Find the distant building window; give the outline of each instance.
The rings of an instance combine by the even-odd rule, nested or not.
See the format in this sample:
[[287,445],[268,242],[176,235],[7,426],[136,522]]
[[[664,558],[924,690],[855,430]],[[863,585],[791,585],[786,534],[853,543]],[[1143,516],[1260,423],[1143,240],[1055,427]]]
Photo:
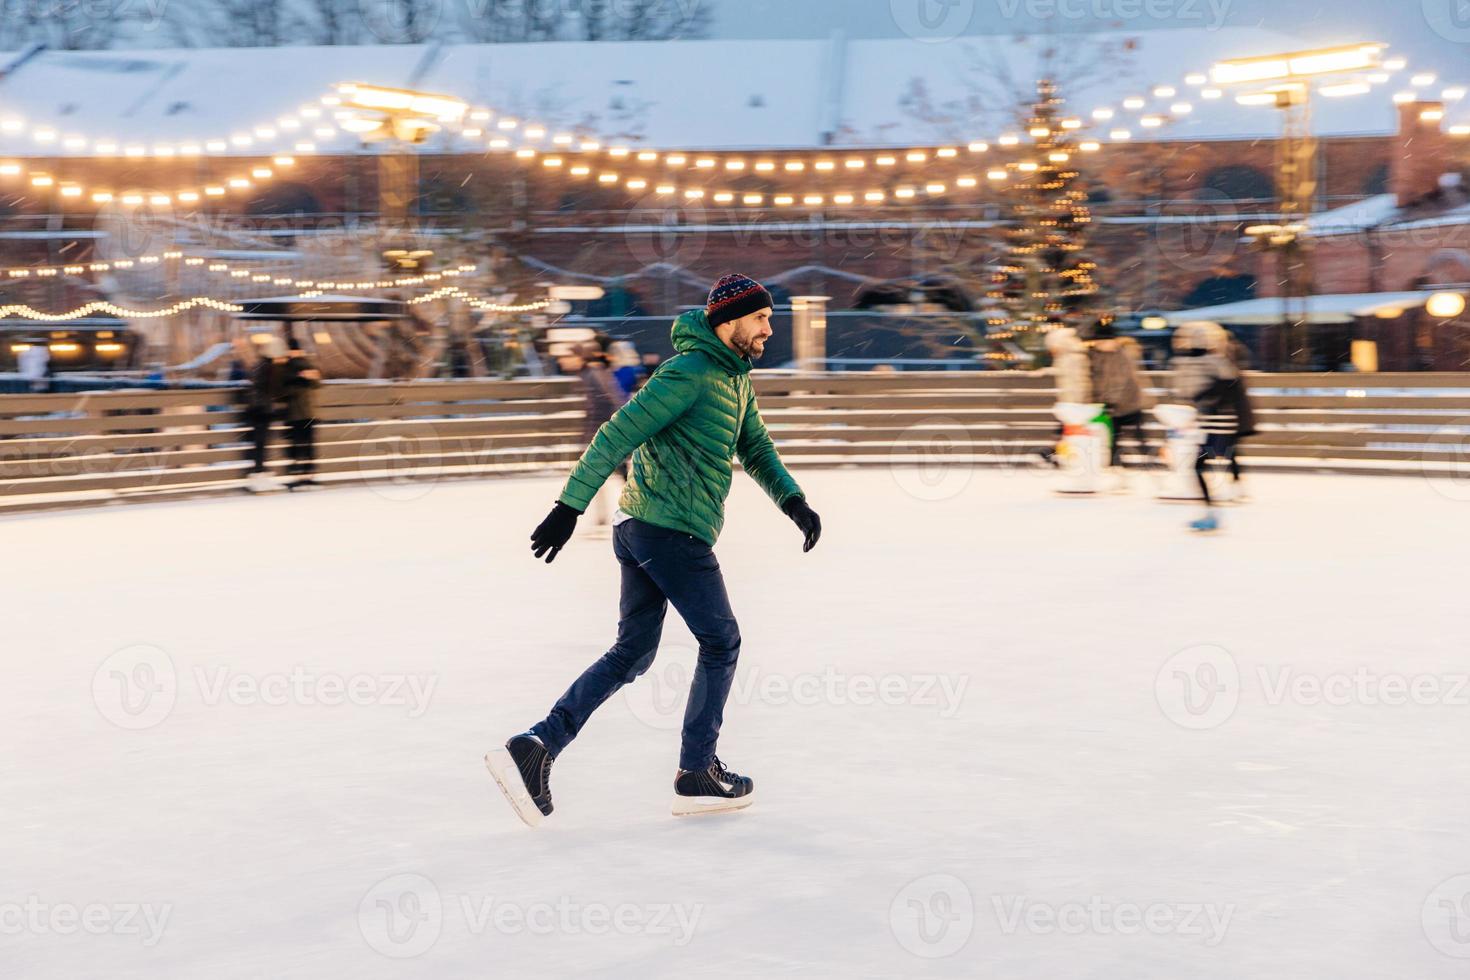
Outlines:
[[1207,307],[1244,301],[1255,298],[1256,278],[1250,275],[1223,275],[1209,277],[1199,282],[1190,293],[1182,298],[1181,305],[1185,308]]
[[416,212],[421,215],[426,214],[462,214],[472,210],[472,202],[458,181],[447,181],[435,176],[420,181]]
[[1470,281],[1470,252],[1460,249],[1447,248],[1437,251],[1429,260],[1425,268],[1425,273],[1421,278],[1425,286],[1438,286],[1457,285]]
[[1276,197],[1275,185],[1270,176],[1256,167],[1245,165],[1230,165],[1217,168],[1208,173],[1204,181],[1204,187],[1234,201],[1274,201]]
[[1388,193],[1388,185],[1390,170],[1389,165],[1385,163],[1378,166],[1372,173],[1364,184],[1362,190],[1363,195],[1374,196]]
[[319,200],[309,188],[301,184],[288,182],[275,184],[249,203],[248,214],[259,216],[281,216],[319,214],[322,210]]

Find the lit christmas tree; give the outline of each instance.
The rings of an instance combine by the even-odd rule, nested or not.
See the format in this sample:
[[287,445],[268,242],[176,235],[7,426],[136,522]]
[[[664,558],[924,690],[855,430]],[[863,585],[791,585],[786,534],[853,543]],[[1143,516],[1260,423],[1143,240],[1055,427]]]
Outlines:
[[1043,350],[1045,332],[1066,325],[1084,332],[1100,314],[1098,286],[1094,277],[1097,265],[1085,252],[1091,219],[1076,163],[1078,150],[1061,114],[1062,101],[1053,82],[1043,79],[1037,83],[1038,97],[1028,112],[1025,125],[1031,140],[1030,155],[1007,167],[1011,175],[1004,257],[992,271],[987,295],[989,301],[988,338],[998,345],[991,359],[1011,360],[1002,343],[1010,340],[1033,355]]

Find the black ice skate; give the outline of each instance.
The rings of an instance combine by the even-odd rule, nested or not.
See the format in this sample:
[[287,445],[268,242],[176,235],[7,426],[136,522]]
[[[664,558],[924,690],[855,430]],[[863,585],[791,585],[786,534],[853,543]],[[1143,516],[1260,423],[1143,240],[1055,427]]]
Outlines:
[[502,749],[492,750],[485,758],[487,767],[519,817],[529,826],[537,827],[544,816],[551,815],[553,808],[549,786],[549,775],[553,759],[538,737],[527,733],[512,737]]
[[681,816],[724,812],[742,809],[753,804],[753,780],[730,772],[717,757],[707,769],[698,771],[680,770],[676,777],[672,811],[675,816]]

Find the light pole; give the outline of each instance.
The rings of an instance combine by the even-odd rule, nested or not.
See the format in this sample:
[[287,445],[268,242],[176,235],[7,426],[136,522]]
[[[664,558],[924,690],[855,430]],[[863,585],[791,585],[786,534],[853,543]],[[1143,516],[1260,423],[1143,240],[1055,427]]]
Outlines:
[[1312,289],[1309,261],[1310,244],[1306,219],[1311,212],[1318,185],[1317,142],[1311,127],[1311,103],[1315,82],[1338,75],[1339,82],[1316,89],[1326,96],[1361,94],[1371,89],[1368,80],[1340,81],[1340,75],[1379,70],[1386,45],[1375,42],[1310,50],[1223,61],[1212,67],[1211,75],[1216,85],[1266,86],[1236,95],[1238,104],[1276,107],[1282,114],[1283,124],[1275,161],[1278,222],[1253,226],[1246,231],[1263,251],[1275,254],[1282,299],[1282,328],[1288,359],[1293,367],[1306,367],[1310,360],[1309,301]]
[[793,358],[799,370],[806,372],[824,370],[826,365],[827,304],[832,297],[815,296],[796,296],[791,298],[793,318]]
[[342,129],[356,133],[366,142],[384,142],[389,148],[379,155],[379,200],[380,220],[391,226],[406,227],[411,206],[417,197],[418,169],[417,155],[409,148],[422,143],[446,123],[459,122],[468,110],[467,103],[452,96],[356,83],[345,83],[336,87],[348,115],[339,122]]

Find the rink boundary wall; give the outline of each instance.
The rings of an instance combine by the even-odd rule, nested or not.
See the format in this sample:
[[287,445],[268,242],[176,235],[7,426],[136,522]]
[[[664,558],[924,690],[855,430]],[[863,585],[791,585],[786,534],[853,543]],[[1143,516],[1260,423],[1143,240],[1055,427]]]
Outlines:
[[[249,435],[242,414],[242,388],[0,396],[0,512],[245,490]],[[789,465],[1027,465],[1056,441],[1051,378],[1010,372],[845,373],[756,376],[765,421]],[[322,387],[318,436],[319,479],[325,484],[419,480],[565,470],[582,451],[583,399],[578,379],[333,383]],[[1470,374],[1398,374],[1252,375],[1260,434],[1247,443],[1246,453],[1256,467],[1334,473],[1470,476]],[[269,464],[274,472],[284,469],[284,431],[274,435]],[[1152,382],[1164,391],[1168,376],[1154,375]]]

